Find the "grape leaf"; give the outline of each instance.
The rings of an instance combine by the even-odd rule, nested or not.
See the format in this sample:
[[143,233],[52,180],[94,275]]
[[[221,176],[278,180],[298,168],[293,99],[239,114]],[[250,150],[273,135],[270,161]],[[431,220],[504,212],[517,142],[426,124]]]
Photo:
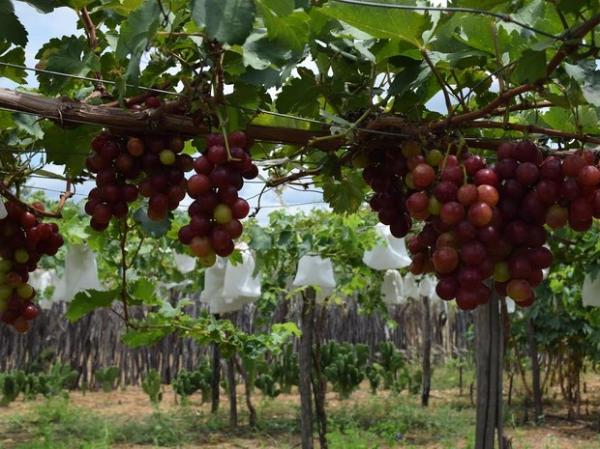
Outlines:
[[546,76],[546,56],[545,51],[525,50],[522,56],[519,60],[512,74],[511,78],[518,83],[532,83]]
[[138,81],[141,58],[150,43],[159,26],[160,8],[159,3],[153,0],[145,0],[141,7],[135,10],[128,16],[126,21],[121,26],[121,31],[117,42],[116,53],[117,57],[122,58],[130,56],[125,78],[134,82]]
[[355,171],[345,171],[341,179],[329,178],[325,179],[322,184],[323,190],[323,197],[330,205],[336,213],[351,213],[357,211],[361,205],[364,199],[364,190],[365,184],[360,174]]
[[293,12],[293,4],[286,5],[285,2],[279,2],[260,0],[258,3],[259,10],[264,20],[268,33],[270,39],[277,41],[296,52],[301,52],[306,44],[309,36],[309,16],[303,11],[299,11]]
[[566,63],[564,65],[566,72],[576,81],[580,84],[585,99],[591,104],[597,107],[600,107],[600,70],[597,70],[596,63],[595,61],[582,61],[577,65],[573,65]]
[[171,332],[170,328],[165,326],[166,327],[154,327],[151,329],[130,329],[123,335],[122,339],[123,343],[132,348],[143,347],[148,347],[157,343]]
[[76,128],[62,128],[56,125],[52,125],[44,134],[43,141],[46,151],[48,161],[53,162],[59,165],[66,165],[65,170],[68,175],[72,177],[79,175],[84,167],[91,141],[98,133],[98,128],[86,125],[77,126]]
[[137,278],[128,286],[128,290],[135,301],[137,303],[149,305],[157,305],[160,303],[156,296],[156,292],[155,285],[151,281],[146,278]]
[[[100,69],[99,59],[93,52],[89,50],[88,45],[84,37],[80,36],[63,36],[61,39],[53,38],[42,47],[35,56],[40,60],[39,64],[41,68],[52,71],[80,76],[87,76],[91,71]],[[54,75],[40,72],[37,75],[40,85],[40,90],[48,94],[56,94],[63,93],[67,90],[75,86],[79,81],[70,77],[59,75]]]
[[65,315],[69,321],[74,322],[80,319],[97,308],[108,307],[118,298],[118,289],[106,291],[87,290],[77,293],[73,299],[68,305]]
[[[0,62],[19,65],[25,65],[25,52],[23,48],[19,47],[15,47],[0,55]],[[5,77],[17,83],[25,84],[26,80],[26,74],[24,70],[4,65],[0,65],[0,77]],[[0,43],[0,53],[5,50]]]
[[290,83],[284,86],[277,98],[277,110],[283,113],[297,112],[300,116],[311,117],[317,116],[319,111],[319,98],[320,94],[319,89],[313,74],[304,72],[304,76],[292,79]]
[[27,31],[14,12],[13,6],[10,0],[0,0],[0,16],[2,19],[2,23],[0,27],[0,42],[4,40],[20,46],[26,46],[28,41],[28,33]]
[[422,33],[429,28],[430,24],[429,19],[426,15],[415,12],[393,9],[380,8],[363,6],[359,7],[350,5],[333,3],[335,4],[327,4],[321,11],[325,14],[331,17],[345,22],[377,38],[397,38],[410,43],[417,47],[422,46]]
[[197,25],[205,27],[206,34],[210,38],[226,44],[243,44],[246,39],[252,30],[255,14],[255,5],[253,0],[193,0],[191,7],[192,17]]
[[48,13],[53,11],[57,5],[55,0],[20,0],[34,7],[38,11],[42,13]]

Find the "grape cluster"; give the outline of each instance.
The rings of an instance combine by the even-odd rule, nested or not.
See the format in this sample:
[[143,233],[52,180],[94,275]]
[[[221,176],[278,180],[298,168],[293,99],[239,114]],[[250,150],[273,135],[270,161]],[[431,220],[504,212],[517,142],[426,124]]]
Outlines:
[[188,210],[190,222],[179,230],[179,239],[183,245],[189,245],[190,252],[198,257],[203,266],[212,266],[215,262],[216,256],[227,257],[234,251],[234,240],[241,236],[244,227],[240,221],[249,214],[249,204],[237,195],[244,183],[244,179],[253,179],[258,176],[258,169],[249,155],[249,143],[245,134],[239,130],[228,135],[226,143],[222,135],[212,134],[207,137],[207,148],[203,155],[194,160],[193,167],[196,173],[187,180],[187,194],[194,199]]
[[[9,201],[4,204],[8,215],[0,221],[0,320],[5,323],[11,325],[19,332],[26,332],[29,328],[29,322],[38,316],[40,310],[34,302],[35,292],[29,282],[29,273],[35,270],[40,259],[44,255],[55,255],[64,242],[58,231],[58,226],[53,223],[41,223],[34,213],[27,210],[20,204],[14,201]],[[37,204],[36,208],[40,209],[44,206]]]
[[410,223],[405,214],[422,223],[419,232],[407,238],[407,245],[412,257],[411,271],[415,274],[434,272],[438,276],[437,295],[446,300],[456,299],[459,308],[470,310],[488,302],[491,294],[490,279],[499,293],[510,297],[523,307],[531,305],[535,299],[533,289],[543,281],[543,269],[550,267],[553,260],[552,252],[545,246],[547,238],[546,225],[554,230],[568,224],[575,231],[585,231],[591,226],[593,217],[600,217],[600,173],[593,153],[586,150],[571,154],[564,159],[553,156],[545,157],[536,145],[529,141],[505,142],[498,148],[496,165],[488,165],[485,159],[455,145],[444,155],[437,149],[426,150],[414,142],[404,142],[401,155],[391,151],[369,153],[369,165],[362,173],[375,192],[370,204],[379,214],[380,222],[389,224],[393,235],[401,237],[407,233]]
[[102,132],[93,140],[91,145],[93,152],[86,160],[86,165],[89,171],[96,174],[96,187],[90,191],[85,208],[86,213],[91,216],[90,226],[97,231],[105,230],[113,217],[120,219],[128,215],[129,204],[137,199],[139,195],[149,198],[148,215],[151,220],[159,221],[165,218],[170,210],[175,210],[186,195],[185,171],[191,171],[193,159],[189,156],[181,153],[184,147],[184,142],[180,137],[174,136],[167,139],[155,136],[145,138],[131,137],[126,138]]
[[[398,238],[404,237],[411,229],[412,221],[407,209],[405,200],[407,192],[412,187],[410,170],[413,157],[420,153],[419,143],[410,141],[403,144],[401,152],[398,152],[395,148],[381,149],[369,152],[366,156],[359,153],[353,162],[355,166],[363,166],[363,179],[375,192],[369,202],[372,209],[378,213],[379,222],[389,226],[391,234]],[[358,158],[365,158],[365,162],[359,162]]]

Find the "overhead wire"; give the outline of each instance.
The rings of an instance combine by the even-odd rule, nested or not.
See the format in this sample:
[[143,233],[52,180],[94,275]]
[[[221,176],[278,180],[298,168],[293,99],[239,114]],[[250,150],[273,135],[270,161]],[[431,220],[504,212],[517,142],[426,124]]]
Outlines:
[[[324,205],[329,204],[324,201],[311,201],[309,202],[295,203],[283,204],[279,205],[277,204],[273,204],[261,205],[261,209],[264,208],[272,209],[277,208],[288,208],[305,206],[312,205]],[[47,192],[63,194],[64,192],[63,190],[55,189],[44,187],[25,184],[22,187],[33,190],[45,191]],[[180,206],[176,209],[186,211],[190,204],[180,204]],[[85,198],[89,195],[81,193],[73,193],[73,196],[76,196]],[[246,199],[249,200],[253,199],[255,197],[251,197]]]
[[390,9],[396,9],[408,11],[438,12],[445,13],[463,13],[489,16],[513,24],[537,34],[559,41],[566,42],[569,38],[569,29],[562,35],[556,35],[534,27],[523,22],[514,19],[510,14],[493,12],[475,8],[463,7],[424,6],[416,5],[409,5],[393,3],[384,3],[365,0],[331,0],[334,2],[348,4],[358,6],[363,6]]

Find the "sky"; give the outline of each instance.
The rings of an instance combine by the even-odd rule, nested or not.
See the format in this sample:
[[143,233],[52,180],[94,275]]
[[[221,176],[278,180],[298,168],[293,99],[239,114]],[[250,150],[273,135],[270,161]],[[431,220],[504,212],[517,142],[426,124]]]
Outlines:
[[[33,68],[37,62],[35,56],[38,50],[51,38],[74,34],[79,36],[83,31],[77,29],[77,16],[73,10],[66,8],[58,8],[48,14],[42,14],[28,4],[14,1],[15,12],[29,33],[29,40],[26,50],[26,65]],[[314,208],[329,208],[323,202],[322,194],[318,192],[302,192],[288,187],[277,191],[272,190],[267,192],[262,196],[261,209],[257,217],[260,222],[266,222],[271,211],[285,207],[288,212],[307,211]],[[64,187],[64,181],[33,178],[27,182],[29,186],[44,189],[48,198],[57,198]],[[257,197],[263,186],[262,182],[257,180],[245,184],[239,196],[249,199],[250,206],[256,207]],[[93,186],[93,182],[89,182],[76,186],[77,190],[74,201],[83,203],[86,195]],[[428,106],[433,110],[446,111],[441,94],[433,98]],[[0,87],[11,88],[17,88],[17,84],[9,80],[0,78]],[[34,72],[29,72],[27,79],[29,87],[35,87],[37,83]],[[62,174],[62,167],[49,164],[44,169]],[[192,201],[187,197],[179,208],[185,208]]]

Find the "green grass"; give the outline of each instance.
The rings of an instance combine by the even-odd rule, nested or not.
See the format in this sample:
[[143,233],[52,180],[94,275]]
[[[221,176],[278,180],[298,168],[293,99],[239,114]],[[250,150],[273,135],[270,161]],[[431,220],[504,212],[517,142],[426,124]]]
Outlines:
[[[107,449],[116,444],[131,444],[166,447],[176,447],[184,445],[201,445],[210,441],[228,440],[232,435],[227,426],[227,403],[216,416],[200,412],[191,407],[184,407],[168,413],[159,411],[138,418],[128,419],[100,416],[73,405],[66,399],[55,398],[46,401],[24,414],[11,417],[0,430],[0,440],[12,440],[10,446],[0,444],[1,449]],[[467,437],[463,433],[471,427],[472,413],[468,411],[457,411],[449,405],[426,410],[420,408],[414,398],[403,395],[386,398],[371,397],[359,404],[349,402],[347,407],[338,407],[329,414],[330,443],[331,449],[374,449],[403,443],[403,447],[416,447],[427,442],[435,435],[436,441],[453,441]],[[277,441],[278,447],[293,447],[298,429],[298,407],[283,401],[261,401],[258,407],[259,422],[257,430],[242,426],[234,435],[265,441]],[[240,413],[240,422],[246,423],[246,414]]]

